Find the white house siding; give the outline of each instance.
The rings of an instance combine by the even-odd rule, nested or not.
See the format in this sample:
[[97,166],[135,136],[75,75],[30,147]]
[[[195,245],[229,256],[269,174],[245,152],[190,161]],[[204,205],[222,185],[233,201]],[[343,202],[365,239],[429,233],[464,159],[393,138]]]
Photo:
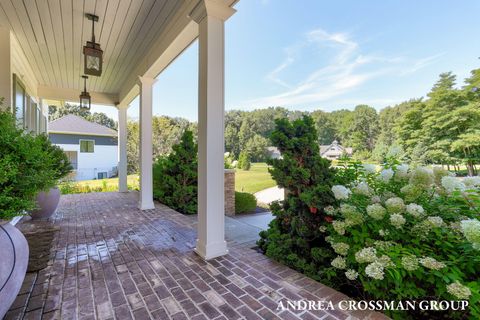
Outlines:
[[89,180],[98,178],[98,172],[107,172],[108,177],[110,177],[114,174],[118,163],[118,146],[108,145],[94,145],[94,153],[80,153],[80,144],[56,144],[65,151],[77,151],[77,161],[76,180]]

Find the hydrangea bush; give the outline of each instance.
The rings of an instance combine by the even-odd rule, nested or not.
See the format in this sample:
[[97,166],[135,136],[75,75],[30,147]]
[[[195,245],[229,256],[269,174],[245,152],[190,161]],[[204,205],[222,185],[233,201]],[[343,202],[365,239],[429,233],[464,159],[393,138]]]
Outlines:
[[350,178],[350,184],[332,186],[332,192],[339,203],[337,208],[329,207],[323,211],[332,216],[332,223],[324,230],[327,240],[337,255],[330,263],[337,273],[375,299],[406,300],[469,300],[469,314],[454,312],[448,316],[480,318],[480,178],[476,177],[462,180],[439,168],[432,169],[425,167],[410,168],[391,159],[385,166],[377,170],[357,163],[351,163],[343,168],[339,174]]

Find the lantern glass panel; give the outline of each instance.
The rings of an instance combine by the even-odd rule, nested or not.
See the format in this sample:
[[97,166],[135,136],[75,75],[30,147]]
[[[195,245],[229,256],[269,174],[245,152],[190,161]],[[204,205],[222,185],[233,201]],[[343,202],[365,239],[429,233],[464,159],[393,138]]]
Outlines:
[[81,103],[80,107],[82,108],[85,108],[90,109],[90,98],[86,96],[82,96],[80,100],[80,105]]
[[89,69],[100,70],[100,58],[95,56],[87,56],[87,68]]

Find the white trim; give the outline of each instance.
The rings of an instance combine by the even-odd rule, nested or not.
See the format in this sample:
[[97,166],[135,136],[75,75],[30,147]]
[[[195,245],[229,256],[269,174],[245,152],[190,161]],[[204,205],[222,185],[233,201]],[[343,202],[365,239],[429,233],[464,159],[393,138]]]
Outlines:
[[59,131],[51,130],[47,132],[49,133],[56,134],[76,135],[84,135],[93,136],[112,137],[116,137],[119,135],[117,134],[102,134],[83,132],[71,132]]
[[23,218],[23,214],[22,216],[16,216],[11,219],[10,224],[14,226]]

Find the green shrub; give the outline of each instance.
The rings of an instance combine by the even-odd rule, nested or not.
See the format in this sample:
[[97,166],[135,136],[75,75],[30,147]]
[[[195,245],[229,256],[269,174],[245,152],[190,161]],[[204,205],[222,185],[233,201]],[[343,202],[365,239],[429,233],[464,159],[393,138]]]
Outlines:
[[173,150],[168,157],[159,158],[153,166],[153,189],[154,197],[164,204],[184,214],[195,214],[197,210],[197,146],[194,142],[193,135],[191,131],[186,130],[182,136],[179,144],[173,146]]
[[27,210],[35,209],[36,204],[35,197],[40,191],[49,189],[57,184],[59,180],[67,175],[71,169],[68,159],[60,148],[52,145],[46,135],[32,135],[16,127],[15,117],[8,111],[0,111],[0,219],[8,219],[14,216],[23,214]]
[[250,156],[248,152],[244,150],[245,151],[241,151],[239,157],[237,167],[243,170],[250,170],[251,164]]
[[362,168],[354,162],[342,170],[355,177],[350,184],[333,186],[332,190],[340,203],[339,207],[330,207],[328,211],[333,221],[325,230],[330,244],[337,254],[328,264],[334,266],[336,275],[354,287],[362,288],[364,297],[385,300],[469,300],[469,311],[426,311],[417,314],[391,313],[394,318],[423,318],[480,319],[480,281],[479,277],[480,263],[480,177],[471,177],[462,181],[441,168],[430,169],[423,166],[412,169],[391,159],[378,173],[373,166],[366,165]]
[[233,169],[235,168],[234,164],[234,160],[233,155],[229,152],[225,152],[224,155],[224,168],[227,169]]
[[330,259],[334,254],[321,231],[328,223],[328,217],[323,208],[336,203],[330,187],[334,184],[335,170],[330,167],[330,162],[320,156],[317,135],[312,118],[306,116],[301,119],[290,122],[286,119],[276,120],[276,127],[271,136],[272,144],[278,148],[282,155],[282,159],[272,159],[267,162],[272,166],[270,173],[279,186],[288,190],[288,194],[283,202],[274,202],[270,207],[275,218],[270,224],[268,230],[260,232],[261,238],[258,243],[259,247],[269,256],[316,279],[329,285],[330,278],[334,273],[325,269],[324,264],[329,263]]
[[257,206],[257,202],[255,196],[252,194],[244,192],[235,192],[235,213],[238,214],[251,212],[255,210]]

